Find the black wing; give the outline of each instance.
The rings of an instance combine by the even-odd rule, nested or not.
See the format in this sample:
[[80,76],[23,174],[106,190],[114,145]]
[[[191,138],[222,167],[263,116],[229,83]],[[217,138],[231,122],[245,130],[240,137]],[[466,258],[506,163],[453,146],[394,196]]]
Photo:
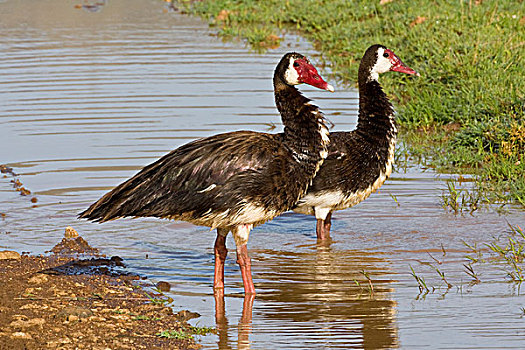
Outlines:
[[78,217],[102,222],[126,216],[153,216],[194,221],[215,213],[229,211],[230,216],[238,213],[247,201],[257,201],[261,206],[283,205],[273,202],[286,199],[278,199],[281,183],[285,176],[290,182],[290,155],[281,142],[281,136],[247,131],[241,131],[217,135],[197,140],[182,146],[142,169],[140,172],[108,193],[82,213]]

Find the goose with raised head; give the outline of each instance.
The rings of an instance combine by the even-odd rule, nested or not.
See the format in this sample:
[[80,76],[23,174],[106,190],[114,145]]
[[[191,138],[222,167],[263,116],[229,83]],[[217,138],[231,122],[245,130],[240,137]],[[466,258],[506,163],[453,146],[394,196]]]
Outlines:
[[404,64],[391,50],[381,45],[372,45],[366,51],[360,63],[358,74],[359,104],[358,123],[355,130],[348,132],[330,132],[330,138],[329,153],[322,166],[305,196],[301,198],[293,210],[296,212],[315,216],[317,220],[316,233],[318,240],[324,241],[330,239],[331,218],[334,211],[349,208],[365,200],[383,184],[390,175],[392,170],[397,133],[395,114],[393,107],[378,81],[379,74],[390,71],[394,71],[419,76],[417,72]]
[[329,139],[323,114],[294,87],[302,83],[333,92],[333,87],[324,81],[307,58],[297,53],[287,53],[281,60],[274,71],[275,102],[280,111],[285,128],[283,133],[273,134],[248,131],[240,131],[220,134],[196,140],[176,149],[144,168],[135,175],[106,194],[78,216],[98,222],[103,222],[124,217],[157,217],[184,221],[218,229],[214,247],[215,259],[214,288],[219,294],[224,292],[224,264],[227,253],[225,241],[229,231],[233,233],[237,251],[237,261],[240,267],[245,293],[255,294],[251,273],[251,263],[247,250],[248,237],[252,228],[269,220],[292,208],[299,198],[303,196],[327,154]]

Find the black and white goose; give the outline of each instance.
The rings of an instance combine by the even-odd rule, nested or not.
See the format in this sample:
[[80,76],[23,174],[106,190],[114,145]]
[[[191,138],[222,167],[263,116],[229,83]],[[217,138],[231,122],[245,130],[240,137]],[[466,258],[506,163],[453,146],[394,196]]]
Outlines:
[[333,92],[333,87],[324,81],[307,58],[297,53],[287,53],[281,60],[275,70],[273,79],[276,104],[280,111],[285,128],[283,133],[273,134],[245,131],[240,131],[220,134],[194,141],[179,147],[143,169],[134,176],[106,194],[78,216],[98,222],[103,222],[123,217],[155,217],[186,221],[196,224],[218,229],[214,248],[215,258],[214,290],[223,294],[224,282],[224,263],[227,253],[225,242],[227,234],[232,230],[237,250],[237,261],[240,267],[246,294],[255,294],[251,273],[251,263],[247,250],[248,237],[253,226],[259,225],[292,208],[299,198],[303,196],[327,154],[329,139],[324,117],[314,105],[296,89],[295,85],[304,83]]
[[331,132],[330,137],[329,154],[315,178],[306,195],[301,199],[293,210],[296,212],[315,216],[317,220],[316,232],[318,240],[326,240],[330,238],[331,216],[334,211],[349,208],[363,201],[380,187],[391,174],[394,156],[397,132],[394,109],[387,96],[383,91],[378,81],[379,74],[389,71],[393,71],[420,76],[417,72],[405,65],[392,51],[381,45],[373,45],[367,49],[361,61],[358,73],[359,105],[358,123],[356,129],[350,132]]

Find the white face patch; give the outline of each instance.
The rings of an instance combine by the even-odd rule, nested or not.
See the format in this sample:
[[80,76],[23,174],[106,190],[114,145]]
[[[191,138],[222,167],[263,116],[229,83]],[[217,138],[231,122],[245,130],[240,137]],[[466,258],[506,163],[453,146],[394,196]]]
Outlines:
[[299,79],[299,75],[294,66],[293,65],[295,61],[295,59],[291,58],[293,59],[290,59],[289,65],[286,71],[285,70],[284,78],[286,82],[287,83],[291,85],[299,85],[300,83]]
[[370,80],[378,80],[379,74],[389,71],[392,66],[392,64],[389,59],[390,58],[385,58],[383,55],[385,51],[385,49],[383,48],[379,48],[377,54],[378,56],[377,61],[373,67],[372,68],[370,74]]

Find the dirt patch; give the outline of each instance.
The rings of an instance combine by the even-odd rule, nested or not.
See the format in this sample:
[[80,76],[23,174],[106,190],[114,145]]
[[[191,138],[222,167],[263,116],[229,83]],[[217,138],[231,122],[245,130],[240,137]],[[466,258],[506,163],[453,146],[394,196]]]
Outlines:
[[[80,237],[66,238],[50,251],[59,252],[48,256],[33,256],[21,255],[16,252],[0,252],[0,349],[195,349],[200,347],[192,336],[197,331],[185,321],[200,315],[184,310],[176,314],[166,305],[169,299],[148,290],[138,276],[126,272],[122,259],[118,257],[106,258],[99,255],[85,256],[86,252],[93,254],[98,252]],[[80,248],[83,258],[73,257],[76,243]],[[68,257],[59,253],[68,252]]]

